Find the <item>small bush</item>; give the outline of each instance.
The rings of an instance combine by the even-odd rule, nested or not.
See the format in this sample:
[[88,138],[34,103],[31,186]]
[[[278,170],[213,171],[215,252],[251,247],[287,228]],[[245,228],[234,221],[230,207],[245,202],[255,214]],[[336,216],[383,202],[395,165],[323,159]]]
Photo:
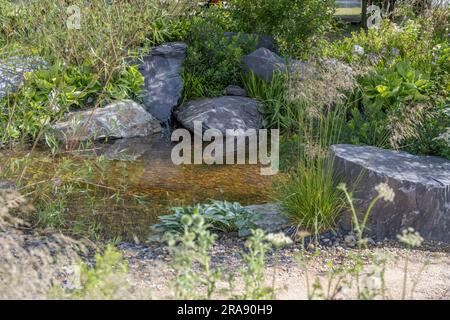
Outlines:
[[222,95],[226,86],[232,84],[237,85],[241,84],[241,74],[242,56],[253,51],[256,45],[256,39],[252,36],[241,34],[231,37],[226,37],[224,34],[225,30],[207,16],[194,18],[190,23],[189,32],[185,40],[188,45],[188,56],[184,66],[183,78],[185,83],[184,94],[183,100],[190,100],[194,98],[219,96]]
[[[323,46],[324,56],[336,58],[357,65],[362,65],[389,66],[399,61],[406,59],[414,66],[431,66],[431,53],[430,49],[434,44],[431,32],[425,26],[414,20],[408,21],[402,28],[386,19],[381,22],[380,28],[374,28],[352,32],[351,36],[336,41],[330,46]],[[364,49],[364,54],[356,54],[354,49],[356,45]]]
[[304,56],[318,39],[324,35],[331,27],[335,8],[335,0],[311,0],[307,1],[299,0],[280,0],[276,1],[266,0],[230,0],[228,3],[230,13],[238,28],[243,31],[249,33],[255,33],[265,35],[273,35],[284,52],[293,56]]
[[362,108],[357,102],[351,110],[352,117],[348,124],[350,141],[356,145],[360,143],[382,147],[399,148],[407,138],[418,138],[418,129],[430,114],[430,98],[426,92],[430,85],[429,75],[423,74],[415,69],[407,62],[401,62],[388,69],[371,73],[359,79],[360,88],[354,100],[360,101]]
[[33,140],[44,134],[43,130],[52,122],[59,119],[63,114],[71,109],[77,108],[100,107],[113,100],[118,100],[127,98],[136,99],[143,83],[143,78],[135,66],[126,66],[106,84],[101,81],[99,75],[95,73],[91,66],[65,67],[59,62],[47,70],[41,70],[25,75],[25,83],[19,91],[0,101],[0,142],[6,144],[13,140]]

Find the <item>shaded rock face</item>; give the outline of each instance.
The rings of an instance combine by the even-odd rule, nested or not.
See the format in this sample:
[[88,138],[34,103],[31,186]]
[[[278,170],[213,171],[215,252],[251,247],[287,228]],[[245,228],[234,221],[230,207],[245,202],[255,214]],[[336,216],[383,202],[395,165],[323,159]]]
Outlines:
[[[330,153],[335,156],[335,170],[342,175],[349,189],[352,190],[351,186],[355,186],[354,198],[357,211],[365,213],[369,204],[378,194],[374,187],[381,183],[386,183],[395,191],[395,197],[392,203],[381,200],[376,204],[369,218],[367,232],[369,236],[379,239],[394,238],[406,228],[411,227],[417,231],[426,239],[450,242],[450,161],[437,157],[417,156],[402,152],[386,150],[373,147],[362,147],[350,145],[333,145]],[[341,227],[346,230],[351,229],[351,219],[349,214],[345,214],[340,221]]]
[[186,56],[187,45],[180,42],[167,43],[152,49],[151,54],[145,58],[143,63],[139,69],[145,80],[143,91],[143,103],[146,109],[161,122],[167,122],[171,116],[173,108],[177,106],[182,95],[183,89],[183,81],[180,72]]
[[124,101],[115,102],[103,108],[70,113],[61,121],[56,123],[52,126],[56,137],[60,140],[67,141],[81,141],[94,140],[106,138],[122,138],[143,137],[161,131],[161,126],[158,120],[157,120],[140,105],[133,101],[129,100],[122,100]]
[[285,72],[288,70],[286,64],[286,60],[282,58],[273,52],[268,49],[264,48],[259,48],[250,54],[243,57],[242,60],[244,64],[245,70],[251,70],[255,74],[263,79],[269,83],[272,79],[274,72]]
[[24,80],[24,76],[26,72],[31,72],[47,67],[46,62],[39,57],[11,57],[4,59],[0,60],[0,99],[4,98],[8,92],[13,92],[19,88],[23,84]]
[[203,124],[203,130],[216,129],[221,131],[225,135],[227,129],[241,130],[256,129],[261,128],[262,122],[262,117],[260,112],[263,111],[263,105],[256,100],[244,97],[228,96],[223,96],[225,97],[201,99],[188,102],[177,108],[174,113],[176,118],[184,127],[193,132],[194,130],[194,121],[201,121]]
[[291,225],[287,217],[281,214],[281,206],[278,204],[267,204],[246,206],[245,209],[253,212],[259,216],[259,219],[255,223],[257,227],[263,230],[268,233],[278,232],[290,227]]

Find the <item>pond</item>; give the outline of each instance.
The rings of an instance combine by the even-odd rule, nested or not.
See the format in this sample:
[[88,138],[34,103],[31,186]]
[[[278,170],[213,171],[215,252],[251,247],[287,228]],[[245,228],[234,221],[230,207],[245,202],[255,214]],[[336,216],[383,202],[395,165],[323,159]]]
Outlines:
[[[169,212],[168,207],[201,203],[212,199],[217,200],[235,201],[245,205],[265,203],[270,201],[269,191],[274,177],[260,175],[260,165],[173,165],[171,159],[172,143],[167,132],[149,137],[113,141],[109,143],[99,144],[89,150],[75,153],[63,153],[53,158],[47,149],[34,150],[28,174],[35,177],[40,170],[39,184],[46,179],[58,179],[67,173],[61,173],[62,157],[72,159],[76,167],[68,167],[67,171],[71,170],[77,175],[76,170],[88,161],[93,161],[102,155],[110,160],[104,174],[98,184],[104,186],[87,197],[83,190],[64,198],[64,220],[74,230],[87,230],[96,236],[111,239],[119,237],[124,240],[140,239],[144,240],[150,235],[150,225],[158,221],[158,216]],[[4,153],[2,163],[4,167],[9,160],[24,157],[26,153]],[[115,192],[110,190],[122,189],[124,196],[117,196]],[[34,187],[25,189],[30,193],[36,192]],[[34,167],[39,162],[39,168]]]

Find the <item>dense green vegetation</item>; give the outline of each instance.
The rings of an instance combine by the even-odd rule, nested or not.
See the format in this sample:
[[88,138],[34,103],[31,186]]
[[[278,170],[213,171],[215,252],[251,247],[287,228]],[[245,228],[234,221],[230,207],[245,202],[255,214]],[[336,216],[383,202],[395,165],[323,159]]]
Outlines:
[[[239,85],[245,88],[248,96],[265,103],[264,127],[281,129],[281,174],[275,180],[271,196],[280,204],[302,242],[306,235],[316,236],[335,227],[338,217],[346,210],[351,212],[359,247],[364,247],[364,228],[373,205],[379,201],[393,201],[393,191],[383,184],[360,222],[354,207],[352,194],[333,171],[334,162],[328,155],[329,146],[339,143],[375,146],[450,159],[450,49],[449,40],[450,12],[448,7],[425,7],[416,0],[400,2],[385,15],[378,27],[358,30],[346,36],[345,23],[335,21],[335,0],[229,0],[227,6],[199,7],[195,0],[171,1],[147,0],[117,1],[69,1],[83,9],[80,29],[67,28],[67,0],[28,0],[26,4],[0,0],[0,61],[10,57],[40,56],[50,68],[25,74],[25,80],[20,89],[0,99],[0,148],[16,151],[19,156],[0,163],[0,179],[12,180],[35,208],[20,215],[34,227],[55,230],[100,241],[121,242],[120,234],[113,238],[105,233],[98,212],[109,213],[127,202],[133,204],[132,210],[147,210],[149,205],[139,192],[128,187],[127,165],[123,162],[111,162],[102,157],[91,159],[66,154],[48,129],[51,125],[70,111],[100,108],[112,101],[124,99],[139,100],[144,79],[138,70],[138,60],[149,53],[151,47],[170,41],[184,41],[189,47],[182,73],[184,88],[182,102],[198,98],[222,96],[227,85]],[[217,282],[229,280],[228,297],[248,299],[275,298],[275,280],[279,249],[292,241],[283,235],[267,235],[256,229],[257,216],[239,204],[224,200],[171,208],[173,214],[161,216],[153,229],[163,234],[176,276],[173,286],[173,298],[211,298],[217,294]],[[81,288],[68,291],[55,287],[49,295],[71,299],[127,297],[125,276],[128,269],[119,252],[108,246],[103,255],[97,254],[95,268],[81,262]],[[258,35],[273,36],[279,53],[283,58],[303,61],[314,69],[313,77],[276,72],[269,83],[250,72],[243,72],[242,57],[254,51],[258,42]],[[239,273],[243,280],[243,292],[233,292],[232,276],[212,267],[209,253],[219,233],[234,233],[248,237],[245,250],[240,254],[246,266]],[[274,247],[273,285],[267,288],[265,272],[267,252]],[[361,263],[355,259],[353,268],[331,272],[329,280],[342,275],[361,277]],[[307,284],[309,298],[335,298],[319,284]],[[32,155],[38,144],[50,147],[52,158],[40,159]],[[418,235],[408,231],[399,239],[411,247],[422,241]],[[385,292],[358,291],[355,298],[368,299],[385,296]],[[0,205],[0,230],[6,220],[9,207]],[[114,185],[105,184],[107,173],[115,177]],[[82,219],[72,219],[80,210],[89,213]],[[26,154],[19,152],[21,146],[28,148]],[[299,261],[306,268],[307,258]],[[385,260],[374,267],[384,267]],[[93,147],[88,143],[80,147]]]
[[[336,188],[341,179],[332,175],[332,162],[327,159],[328,146],[337,143],[364,144],[450,158],[449,131],[450,116],[448,103],[450,56],[448,41],[449,12],[447,8],[420,9],[416,6],[397,5],[382,21],[378,28],[362,29],[338,40],[333,40],[340,31],[334,17],[334,1],[278,1],[274,7],[272,1],[230,1],[228,7],[216,6],[206,9],[188,0],[175,3],[138,0],[108,4],[100,0],[86,7],[83,1],[73,3],[83,8],[83,19],[79,30],[66,28],[67,15],[65,1],[30,1],[25,5],[1,0],[0,57],[30,55],[39,56],[50,65],[49,69],[26,74],[25,84],[17,91],[0,100],[0,140],[3,144],[44,140],[55,151],[59,147],[47,130],[49,125],[71,110],[102,107],[110,101],[128,98],[138,100],[143,79],[136,67],[136,59],[148,53],[150,47],[168,41],[185,41],[188,46],[188,55],[183,68],[184,92],[183,101],[197,98],[221,96],[226,86],[231,84],[244,86],[249,96],[265,103],[264,124],[266,128],[279,128],[282,133],[282,176],[274,188],[274,197],[282,203],[286,214],[299,230],[305,230],[315,234],[333,227],[345,204],[343,192]],[[258,34],[274,36],[281,56],[306,61],[316,69],[313,77],[299,79],[291,75],[276,73],[269,84],[252,73],[242,71],[242,57],[256,49]],[[59,200],[53,203],[39,194],[50,195],[54,186],[39,183],[39,191],[32,191],[38,201],[39,212],[33,221],[52,228],[65,226],[64,217],[65,195],[82,192],[88,195],[99,186],[98,180],[90,180],[95,164],[86,163],[86,168],[73,172],[86,177],[82,182],[61,172],[54,177],[66,177],[69,184]],[[225,204],[210,224],[223,231],[248,231],[250,225],[244,216],[237,214],[237,220],[223,221],[224,212],[232,213]],[[27,174],[28,164],[14,163],[1,173],[5,177],[20,177],[19,182],[26,189],[45,178],[39,174]],[[209,211],[199,205],[195,208],[177,209],[175,215],[164,221],[165,227],[180,229],[180,220],[185,211]],[[335,63],[330,65],[323,59],[334,59],[347,63],[351,68]],[[229,36],[224,32],[237,32]]]

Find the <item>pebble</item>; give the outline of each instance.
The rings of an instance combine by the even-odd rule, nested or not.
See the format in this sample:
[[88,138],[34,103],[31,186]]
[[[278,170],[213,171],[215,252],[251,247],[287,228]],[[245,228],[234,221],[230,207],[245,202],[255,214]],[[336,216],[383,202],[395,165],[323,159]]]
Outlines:
[[350,247],[354,247],[355,246],[357,241],[356,242],[356,237],[353,235],[346,235],[344,239],[345,244]]

